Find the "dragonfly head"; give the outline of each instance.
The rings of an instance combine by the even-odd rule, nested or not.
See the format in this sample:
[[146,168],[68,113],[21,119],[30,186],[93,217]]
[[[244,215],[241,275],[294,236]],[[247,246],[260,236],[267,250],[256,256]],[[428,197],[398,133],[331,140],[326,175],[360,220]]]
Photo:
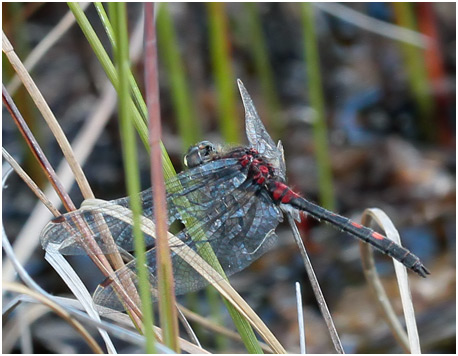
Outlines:
[[208,141],[202,141],[197,144],[189,148],[184,158],[184,164],[189,168],[193,168],[202,164],[210,161],[212,156],[217,152],[216,146],[212,143]]

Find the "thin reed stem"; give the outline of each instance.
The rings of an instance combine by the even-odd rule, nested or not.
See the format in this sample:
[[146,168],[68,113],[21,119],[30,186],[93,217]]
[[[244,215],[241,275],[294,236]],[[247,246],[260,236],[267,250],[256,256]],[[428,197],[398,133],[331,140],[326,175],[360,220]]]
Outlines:
[[177,352],[180,352],[178,340],[178,325],[172,264],[168,236],[166,195],[164,177],[161,169],[162,161],[160,146],[162,129],[160,111],[159,78],[157,64],[156,27],[154,19],[155,11],[155,3],[145,3],[145,78],[149,124],[149,130],[151,153],[151,177],[154,206],[154,218],[156,229],[156,248],[159,312],[160,320],[163,333],[163,340],[166,345]]
[[313,128],[315,152],[318,169],[318,179],[320,198],[320,204],[324,207],[330,210],[334,210],[335,201],[330,159],[328,151],[328,142],[323,93],[321,80],[319,55],[314,22],[315,22],[314,11],[313,6],[309,3],[302,3],[302,8],[304,43],[310,102],[315,114]]

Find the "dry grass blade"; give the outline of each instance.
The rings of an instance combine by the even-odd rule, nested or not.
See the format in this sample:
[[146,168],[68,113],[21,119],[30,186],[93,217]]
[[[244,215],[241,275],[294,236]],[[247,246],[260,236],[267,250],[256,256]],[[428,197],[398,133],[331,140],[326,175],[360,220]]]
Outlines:
[[[3,50],[8,58],[38,107],[42,113],[60,145],[69,164],[72,169],[77,181],[82,189],[83,194],[86,198],[94,197],[80,167],[77,163],[70,146],[47,104],[21,62],[15,53],[11,45],[3,33]],[[93,259],[97,266],[107,275],[112,273],[112,269],[106,261],[105,257],[99,254],[90,254],[101,256]],[[121,257],[117,252],[109,256],[115,268],[121,268],[123,265]],[[95,251],[97,247],[90,243],[90,237],[87,233],[89,244]],[[72,208],[69,210],[74,210],[74,206],[68,205],[67,208]],[[109,240],[112,237],[106,234],[105,238]],[[139,320],[137,316],[135,319],[138,324]],[[62,193],[65,189],[59,189]],[[81,227],[84,231],[84,226]]]
[[2,30],[2,49],[15,71],[23,83],[37,107],[40,111],[55,137],[61,148],[63,153],[67,160],[75,176],[77,182],[85,198],[93,198],[94,196],[87,180],[79,164],[75,158],[70,145],[55,117],[41,93],[19,58],[15,52],[13,47],[4,32]]
[[[51,296],[38,285],[30,276],[19,261],[17,259],[6,235],[5,231],[2,226],[2,246],[6,254],[13,264],[19,276],[25,284],[36,292],[50,299],[55,299]],[[79,285],[75,288],[71,289],[75,291],[75,295],[80,295],[80,299],[90,300],[85,306],[88,313],[94,320],[100,321],[99,316],[93,307],[92,300],[90,296],[74,271],[72,270],[69,272],[75,274],[70,277],[71,282],[67,283],[69,286],[74,285],[79,281]],[[112,353],[116,351],[107,333],[103,330],[99,329],[100,334],[104,340],[108,350]],[[60,263],[57,269],[55,266],[57,272],[65,263]],[[6,179],[4,176],[2,185],[4,186]],[[62,260],[66,262],[63,257],[59,255]],[[86,295],[84,295],[84,291],[86,291]]]
[[[110,309],[99,306],[97,307],[107,320],[108,319],[114,323],[104,321],[98,322],[88,318],[88,316],[79,311],[83,309],[81,305],[77,300],[60,297],[55,297],[56,300],[62,305],[68,308],[69,312],[77,318],[83,321],[86,321],[92,324],[96,327],[102,328],[115,335],[122,340],[144,346],[144,336],[130,330],[132,326],[131,321],[127,315],[123,313],[114,312]],[[209,353],[205,350],[195,345],[184,339],[180,338],[180,349],[191,354],[196,354]],[[172,353],[172,350],[161,344],[156,341],[156,346],[157,350],[163,353]],[[161,335],[161,329],[157,327],[154,328],[156,335]]]
[[[60,146],[65,157],[75,176],[75,178],[85,198],[94,198],[93,194],[80,166],[76,160],[70,145],[66,137],[57,121],[43,97],[19,58],[14,51],[5,34],[3,33],[2,43],[4,52],[18,75],[21,79],[54,135]],[[3,86],[2,98],[21,131],[35,156],[46,173],[68,211],[71,211],[76,209],[73,203],[63,188],[55,173],[12,100],[5,88]],[[100,252],[100,248],[97,245],[83,222],[76,216],[76,222],[78,226],[83,233],[84,239],[83,244],[94,262],[103,273],[107,276],[113,273],[113,271],[105,256],[100,253],[90,253],[90,251]],[[113,253],[107,256],[116,268],[122,268],[123,262],[118,250]],[[139,324],[140,314],[135,307],[133,310],[133,321]],[[108,243],[113,243],[112,237],[107,230],[103,235],[104,240]],[[120,295],[124,295],[122,286],[118,286]],[[103,224],[103,219],[100,215],[95,217]],[[130,283],[126,280],[124,283]],[[131,300],[130,296],[127,300]]]
[[156,29],[155,22],[156,4],[147,3],[144,5],[145,17],[145,82],[148,113],[150,151],[150,166],[152,192],[154,204],[154,219],[156,227],[156,246],[158,289],[158,298],[160,322],[164,332],[164,343],[177,352],[179,352],[178,339],[178,324],[173,272],[170,249],[168,242],[167,209],[164,176],[161,168],[163,164],[160,144],[162,132],[159,93],[159,77],[157,61]]
[[[24,63],[25,68],[30,72],[40,60],[55,43],[68,31],[75,22],[75,19],[71,11],[68,11],[66,15],[59,22],[46,36],[30,53]],[[7,86],[7,88],[11,95],[13,96],[16,91],[19,87],[21,83],[19,78],[16,74]],[[81,7],[84,11],[89,5],[89,3],[82,3]]]
[[[168,233],[168,240],[173,252],[177,254],[219,291],[219,293],[229,301],[253,326],[265,341],[270,345],[274,352],[279,353],[287,353],[269,329],[265,325],[259,317],[233,288],[226,280],[222,279],[221,275],[216,271],[197,253],[172,234]],[[107,202],[103,202],[104,207],[100,207],[102,201],[98,200],[87,200],[80,210],[85,211],[90,211],[112,216],[130,225],[133,225],[132,216],[132,212],[127,208]],[[148,235],[154,237],[156,230],[153,221],[141,215],[141,230]]]
[[6,149],[2,147],[2,154],[4,158],[11,166],[15,171],[23,180],[37,197],[48,209],[55,217],[59,216],[60,212],[56,209],[52,203],[36,184],[27,174],[22,168],[6,150]]
[[301,354],[306,354],[305,330],[304,324],[303,309],[301,291],[300,283],[296,281],[296,298],[297,302],[298,322],[299,330],[300,344],[300,348]]
[[187,333],[192,342],[196,344],[198,347],[202,347],[200,342],[198,338],[187,319],[183,312],[180,309],[178,304],[176,304],[176,308],[178,317]]
[[[96,321],[100,321],[100,317],[95,308],[90,294],[77,274],[71,266],[61,254],[47,251],[45,257],[45,258],[59,275],[72,292],[75,297],[80,301],[88,315]],[[111,353],[116,353],[116,350],[106,331],[99,329],[100,334],[104,340],[108,350]]]
[[[18,320],[18,318],[3,323],[2,348],[2,354],[8,354],[13,353],[13,349],[17,343],[18,339],[22,337],[22,329],[21,324],[25,322],[30,326],[40,318],[47,314],[51,310],[42,304],[38,304],[27,306],[21,304],[25,296],[16,296],[15,299],[16,303],[22,307],[18,310],[22,314],[21,316],[26,320]],[[32,354],[34,350],[31,350],[27,353]],[[20,353],[25,353],[23,348]]]
[[99,354],[103,353],[102,349],[99,346],[82,325],[76,320],[66,311],[61,307],[53,301],[39,293],[35,292],[24,286],[20,284],[16,283],[7,282],[3,282],[2,285],[3,289],[9,291],[23,294],[28,295],[34,298],[50,308],[57,314],[65,320],[80,334],[94,352]]
[[[58,194],[67,211],[77,210],[69,196],[63,187],[55,172],[28,126],[5,87],[3,85],[2,90],[2,98],[4,103],[11,115],[29,147],[51,183]],[[100,248],[92,237],[89,229],[79,216],[75,216],[75,223],[82,234],[82,244],[88,252],[88,254],[101,271],[107,276],[112,274],[113,270],[106,257],[101,253]],[[115,251],[108,256],[116,268],[121,268],[124,264],[118,251]],[[112,237],[109,233],[109,230],[104,230],[102,235],[107,244],[114,243]],[[138,324],[141,316],[133,306],[133,320]],[[127,295],[123,291],[125,287],[115,284],[121,296]],[[103,216],[95,216],[100,222],[103,227]],[[124,281],[128,288],[129,280]],[[127,300],[131,300],[130,296]],[[15,53],[10,51],[9,53]],[[60,128],[56,121],[56,124]]]
[[[98,106],[92,115],[88,119],[83,127],[73,142],[74,152],[79,162],[85,162],[115,106],[115,93],[112,87],[106,83]],[[17,258],[22,263],[27,260],[32,253],[36,248],[39,241],[35,237],[36,231],[44,226],[44,222],[49,220],[51,216],[47,212],[46,208],[41,204],[37,204],[33,210],[28,220],[15,240],[14,246]],[[74,181],[74,176],[64,159],[60,164],[57,170],[57,177],[60,180],[65,191],[69,191]],[[14,271],[10,262],[6,261],[3,266],[3,275],[5,280],[12,280]],[[50,186],[43,192],[56,207],[60,202]]]
[[[231,339],[239,342],[243,342],[239,334],[223,326],[219,325],[200,315],[188,309],[181,305],[179,305],[179,310],[190,320],[200,324],[202,326],[213,332],[218,333]],[[263,351],[271,353],[271,348],[267,344],[260,342],[260,346]]]
[[311,285],[319,306],[321,312],[323,316],[331,337],[333,344],[335,348],[338,353],[345,353],[333,321],[320,287],[312,266],[296,225],[292,216],[288,213],[287,215],[288,221],[293,231],[293,235],[301,253],[303,259],[307,274],[309,278]]
[[75,210],[75,206],[68,195],[64,190],[51,165],[43,151],[32,133],[13,100],[3,85],[2,86],[2,101],[9,112],[24,139],[42,169],[50,182],[58,194],[67,211]]
[[[407,337],[389,301],[385,291],[376,271],[371,249],[366,243],[360,243],[362,258],[364,269],[364,273],[372,289],[376,295],[376,299],[379,303],[383,311],[384,316],[395,337],[406,351],[416,354],[421,353],[418,333],[407,274],[406,268],[399,262],[393,259],[397,279],[400,292],[407,330]],[[362,224],[367,226],[373,218],[384,231],[386,236],[401,246],[399,234],[388,216],[380,209],[365,209],[362,219]]]
[[[100,96],[100,99],[92,115],[88,117],[87,121],[72,143],[73,150],[78,161],[83,165],[94,146],[96,144],[103,129],[114,109],[116,104],[116,93],[108,80],[102,86],[103,90]],[[38,239],[30,239],[39,228],[44,226],[43,222],[49,220],[49,216],[44,208],[41,204],[37,204],[29,219],[17,237],[14,245],[18,260],[22,263],[27,260],[36,247]],[[142,48],[142,42],[143,30],[141,22],[136,26],[131,43],[131,56],[133,62],[137,62],[139,58]],[[62,183],[65,191],[69,191],[74,181],[74,177],[65,161],[62,161],[57,170],[57,175]],[[7,260],[3,266],[3,275],[5,280],[12,280],[14,271],[10,262]],[[57,207],[59,203],[51,189],[45,189],[45,195],[50,197],[50,201]]]
[[[4,103],[14,120],[29,147],[51,183],[58,194],[67,211],[75,210],[76,208],[69,196],[64,189],[55,172],[28,126],[5,87],[3,85],[2,90],[2,98]],[[52,120],[47,123],[53,125],[56,130],[54,133],[61,135],[68,146],[66,148],[71,154],[66,155],[67,159],[69,155],[74,158],[67,140],[64,135],[46,103],[28,74],[27,72],[26,78],[30,80],[29,85],[25,85],[34,93],[38,102],[45,105],[48,111],[47,114],[51,113]],[[14,66],[17,65],[22,69],[22,65],[12,49],[5,35],[3,34],[4,51]],[[99,262],[97,258],[93,258],[105,269],[110,269],[109,265],[104,257],[101,257]],[[86,244],[89,248],[97,249],[97,247],[88,234]],[[118,260],[122,260],[119,256]],[[81,227],[84,231],[84,226]]]
[[[74,210],[76,209],[72,201],[69,196],[63,188],[62,185],[55,172],[28,126],[5,87],[3,85],[2,90],[2,99],[29,147],[46,175],[58,194],[62,202],[68,211]],[[86,246],[95,250],[99,247],[92,241],[88,233],[87,237]],[[104,258],[101,258],[100,265],[106,269],[111,268]],[[82,224],[81,227],[84,231],[84,227]]]

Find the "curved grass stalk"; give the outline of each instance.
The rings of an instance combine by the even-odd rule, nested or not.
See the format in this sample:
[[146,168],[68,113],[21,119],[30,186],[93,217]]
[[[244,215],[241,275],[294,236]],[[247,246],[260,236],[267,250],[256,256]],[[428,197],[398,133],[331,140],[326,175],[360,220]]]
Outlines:
[[[421,352],[418,333],[408,279],[406,267],[396,260],[393,260],[401,298],[407,330],[407,336],[397,317],[384,289],[376,270],[373,257],[373,249],[367,244],[360,242],[360,247],[365,276],[372,290],[376,296],[376,300],[379,304],[383,312],[383,315],[387,323],[396,339],[405,350],[414,354],[420,354]],[[373,208],[364,210],[362,218],[362,223],[367,227],[371,219],[375,220],[379,226],[381,226],[386,236],[401,246],[399,234],[388,216],[380,209]]]

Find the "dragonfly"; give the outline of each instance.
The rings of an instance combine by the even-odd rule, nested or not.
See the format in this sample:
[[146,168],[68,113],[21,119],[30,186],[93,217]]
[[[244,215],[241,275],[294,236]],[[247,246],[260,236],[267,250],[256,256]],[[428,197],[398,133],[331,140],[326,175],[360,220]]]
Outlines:
[[[340,230],[371,245],[381,252],[397,260],[424,278],[430,273],[417,256],[381,234],[313,203],[292,190],[286,183],[286,169],[281,141],[276,145],[261,121],[251,98],[242,82],[237,80],[245,111],[246,132],[249,145],[225,148],[207,141],[203,141],[190,148],[184,158],[184,163],[189,168],[166,181],[168,217],[168,225],[177,230],[172,236],[172,261],[176,295],[199,290],[208,284],[208,279],[190,265],[196,253],[202,254],[204,244],[209,244],[225,273],[229,276],[244,269],[274,246],[278,238],[275,231],[285,214],[291,214],[296,220],[300,220],[300,212],[331,225]],[[43,249],[52,249],[66,255],[87,254],[82,242],[83,232],[78,226],[83,223],[100,247],[100,253],[107,254],[117,251],[130,251],[134,250],[129,197],[98,204],[94,208],[67,213],[51,221],[40,234]],[[94,295],[94,303],[114,309],[124,309],[113,286],[114,279],[121,280],[127,276],[135,280],[136,259],[132,258],[126,265],[118,270],[98,287]],[[144,238],[147,246],[146,259],[152,287],[156,285],[156,253],[154,231],[144,229]],[[151,188],[140,193],[144,222],[151,222],[155,213]],[[102,237],[109,231],[115,243],[107,244]]]

